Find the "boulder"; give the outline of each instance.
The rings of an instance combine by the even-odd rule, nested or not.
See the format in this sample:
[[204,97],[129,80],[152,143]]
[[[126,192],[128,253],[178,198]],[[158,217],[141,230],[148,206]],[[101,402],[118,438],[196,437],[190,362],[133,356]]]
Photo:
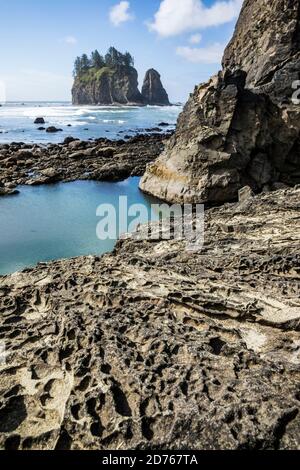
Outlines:
[[66,137],[64,140],[63,144],[66,145],[68,145],[73,142],[77,140],[76,139],[70,136],[71,137]]
[[19,193],[19,191],[12,186],[11,187],[7,186],[0,186],[0,197],[5,196],[14,195]]
[[108,158],[113,156],[115,151],[116,150],[112,147],[102,147],[104,148],[100,148],[97,152],[97,156],[103,157],[107,157]]
[[43,117],[39,117],[35,119],[34,124],[45,124],[45,121]]
[[55,126],[51,126],[47,128],[46,131],[46,132],[51,133],[62,132],[62,129],[58,128],[55,127]]
[[59,176],[59,172],[54,168],[51,167],[40,171],[41,175],[47,178],[52,181],[55,181]]

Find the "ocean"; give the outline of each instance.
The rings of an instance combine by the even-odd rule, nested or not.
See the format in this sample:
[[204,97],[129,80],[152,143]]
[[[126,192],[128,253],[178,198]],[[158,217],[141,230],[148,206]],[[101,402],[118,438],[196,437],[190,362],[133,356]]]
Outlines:
[[[178,116],[182,109],[181,106],[158,107],[154,106],[141,107],[127,106],[118,107],[108,106],[74,106],[66,102],[8,102],[0,108],[0,143],[7,143],[12,142],[55,143],[62,142],[66,136],[71,136],[84,140],[106,137],[110,139],[122,139],[125,135],[132,136],[136,134],[145,132],[149,129],[157,127],[162,122],[169,124],[160,130],[174,129]],[[52,135],[44,130],[38,130],[39,127],[54,126],[63,130]],[[37,125],[33,123],[37,117],[44,117],[46,125]]]
[[[81,181],[34,187],[19,187],[20,192],[17,196],[0,197],[0,276],[32,266],[39,262],[84,255],[95,254],[99,255],[112,251],[117,239],[99,240],[96,235],[97,222],[96,209],[101,204],[113,204],[118,214],[118,200],[120,196],[127,196],[129,204],[143,204],[148,210],[154,199],[142,193],[138,187],[140,178],[132,178],[120,183]],[[159,107],[114,107],[92,106],[77,107],[67,103],[25,103],[8,103],[0,107],[0,143],[20,142],[45,144],[62,142],[68,135],[84,140],[105,137],[112,139],[120,139],[124,137],[146,132],[164,122],[169,126],[160,127],[162,131],[173,129],[180,111],[181,106]],[[41,125],[33,124],[36,117],[43,117],[46,123],[42,127],[54,126],[63,130],[54,134],[38,129]]]
[[[126,197],[129,208],[134,204],[140,204],[147,209],[148,215],[141,221],[145,222],[157,220],[158,216],[153,218],[151,211],[151,204],[159,202],[155,199],[142,193],[138,188],[140,178],[133,177],[121,182],[116,183],[109,182],[79,181],[31,187],[25,186],[19,187],[20,193],[16,195],[0,198],[0,276],[33,266],[40,262],[91,254],[100,255],[112,251],[118,238],[123,232],[118,229],[119,211],[119,197]],[[97,224],[103,219],[97,215],[97,207],[109,204],[115,209],[117,216],[116,238],[99,239],[97,235]],[[128,225],[135,219],[128,217]]]

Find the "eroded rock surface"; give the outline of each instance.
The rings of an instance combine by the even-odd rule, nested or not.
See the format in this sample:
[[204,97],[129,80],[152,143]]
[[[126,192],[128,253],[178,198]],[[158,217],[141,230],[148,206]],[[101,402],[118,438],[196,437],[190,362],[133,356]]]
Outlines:
[[140,448],[187,449],[300,449],[300,300],[300,188],[243,198],[240,204],[230,204],[206,211],[204,247],[200,253],[188,253],[184,241],[144,241],[142,234],[148,228],[142,227],[138,239],[120,241],[114,253],[101,257],[89,257],[43,264],[18,274],[0,278],[0,339],[6,345],[6,363],[0,365],[0,447],[11,449],[135,449]]
[[141,182],[141,189],[171,202],[221,202],[235,200],[240,189],[247,184],[256,192],[269,190],[279,184],[293,185],[300,183],[300,106],[293,101],[294,85],[300,77],[300,0],[245,0],[234,36],[224,54],[222,71],[207,83],[197,86],[179,118],[176,132],[160,158],[149,166]]

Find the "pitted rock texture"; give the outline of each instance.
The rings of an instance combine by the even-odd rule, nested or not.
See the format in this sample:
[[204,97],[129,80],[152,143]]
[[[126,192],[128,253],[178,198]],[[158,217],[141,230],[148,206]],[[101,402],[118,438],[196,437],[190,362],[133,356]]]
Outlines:
[[300,27],[300,0],[245,0],[234,36],[224,54],[222,71],[207,83],[197,86],[179,118],[176,132],[159,159],[148,167],[140,186],[142,190],[171,202],[208,202],[217,203],[235,200],[241,187],[248,185],[256,192],[277,188],[279,183],[291,186],[300,182],[300,117],[299,104],[293,101],[294,85],[300,77],[299,35]]
[[300,302],[299,298],[300,286],[300,188],[257,196],[205,212],[205,245],[200,253],[189,253],[183,240],[144,241],[142,233],[150,228],[142,227],[136,238],[120,241],[114,253],[101,257],[89,257],[43,264],[18,274],[0,278],[0,339],[6,345],[6,360],[0,367],[0,447],[8,449],[291,449],[300,449]]
[[63,144],[51,144],[44,146],[20,143],[0,144],[0,197],[15,192],[15,187],[22,184],[29,185],[36,185],[52,183],[60,181],[72,181],[77,179],[86,180],[121,180],[131,176],[142,176],[148,163],[156,159],[164,147],[165,141],[169,138],[168,134],[157,134],[148,135],[138,135],[126,141],[122,140],[112,141],[104,138],[93,141],[82,141],[71,138],[67,138]]
[[144,103],[149,105],[166,106],[170,105],[168,95],[162,84],[160,75],[155,69],[149,69],[146,73],[142,89],[142,94]]

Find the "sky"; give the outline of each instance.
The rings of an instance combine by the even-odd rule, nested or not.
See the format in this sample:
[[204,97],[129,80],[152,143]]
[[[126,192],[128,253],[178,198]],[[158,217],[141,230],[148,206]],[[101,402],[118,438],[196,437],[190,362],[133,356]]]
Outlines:
[[135,57],[135,65],[139,73],[139,83],[141,87],[146,70],[153,68],[158,70],[172,102],[184,102],[197,84],[203,82],[220,69],[221,58],[225,46],[231,38],[243,0],[54,0],[1,0],[0,57],[0,90],[5,90],[7,101],[71,101],[71,94],[73,64],[76,56],[90,52],[95,49],[104,54],[111,45],[123,52],[128,51]]

